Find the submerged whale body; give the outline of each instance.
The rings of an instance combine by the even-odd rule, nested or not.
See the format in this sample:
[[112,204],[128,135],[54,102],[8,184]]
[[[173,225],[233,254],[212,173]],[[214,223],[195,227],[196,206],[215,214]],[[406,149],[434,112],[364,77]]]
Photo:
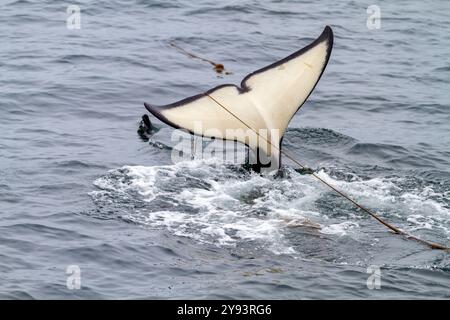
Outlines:
[[175,128],[185,129],[192,134],[207,137],[238,141],[247,145],[253,152],[256,161],[253,167],[258,172],[264,169],[268,171],[277,170],[281,164],[281,144],[283,136],[291,119],[308,98],[322,75],[328,62],[333,44],[333,31],[328,25],[322,33],[314,42],[283,59],[247,75],[242,81],[240,86],[229,84],[220,85],[205,92],[167,105],[157,106],[145,103],[146,109],[160,120]]

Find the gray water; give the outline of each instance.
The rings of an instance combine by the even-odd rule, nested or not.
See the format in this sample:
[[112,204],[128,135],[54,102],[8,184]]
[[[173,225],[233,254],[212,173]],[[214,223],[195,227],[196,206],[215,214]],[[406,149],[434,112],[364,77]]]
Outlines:
[[[450,298],[450,264],[447,253],[433,250],[393,234],[308,176],[300,173],[286,160],[283,179],[244,172],[240,167],[201,160],[172,164],[169,145],[172,129],[152,118],[159,130],[147,142],[136,134],[145,102],[167,104],[223,83],[238,83],[248,73],[288,55],[311,42],[328,23],[334,30],[335,44],[329,64],[315,91],[291,122],[283,146],[322,177],[401,228],[426,239],[450,245],[450,3],[446,1],[260,1],[162,1],[150,0],[76,1],[81,9],[81,29],[69,30],[66,25],[68,1],[1,0],[0,11],[0,298],[205,298]],[[184,56],[169,45],[172,41],[184,48],[225,65],[233,74],[218,76],[209,64]],[[381,29],[370,30],[366,25],[368,5],[379,4],[381,11]],[[73,264],[81,269],[81,289],[68,290],[66,270]],[[381,268],[381,289],[369,290],[367,284],[369,266]]]

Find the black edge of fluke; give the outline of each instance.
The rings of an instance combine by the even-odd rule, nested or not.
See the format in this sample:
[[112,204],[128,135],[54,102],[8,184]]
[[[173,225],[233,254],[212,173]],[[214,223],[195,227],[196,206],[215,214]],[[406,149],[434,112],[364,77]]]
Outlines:
[[[293,59],[309,50],[320,43],[324,41],[329,41],[328,45],[326,58],[322,72],[316,84],[320,79],[328,63],[331,53],[333,45],[334,40],[334,36],[331,27],[327,25],[322,32],[320,36],[311,43],[286,57],[267,66],[257,70],[247,75],[241,82],[241,86],[244,91],[250,89],[245,85],[246,80],[252,76],[257,74],[279,66],[288,61]],[[312,92],[314,91],[314,87],[311,91]]]
[[153,107],[147,103],[144,103],[145,108],[158,119],[163,122],[175,128],[176,129],[180,129],[180,127],[174,123],[169,120],[160,113],[162,112],[159,112],[158,107],[155,106]]
[[[233,84],[223,84],[196,95],[188,97],[170,104],[157,106],[144,103],[144,105],[148,111],[161,121],[177,129],[181,128],[169,120],[161,114],[160,110],[172,108],[180,106],[196,100],[202,98],[218,89],[228,86],[235,87],[240,93],[244,93],[252,89],[246,85],[246,82],[251,76],[268,70],[276,67],[302,54],[323,41],[328,41],[327,54],[323,70],[310,94],[314,91],[314,89],[321,77],[328,63],[332,50],[334,39],[332,28],[327,25],[324,29],[320,36],[311,43],[288,56],[267,66],[257,70],[245,76],[241,82],[240,87]],[[308,99],[309,95],[306,100]]]

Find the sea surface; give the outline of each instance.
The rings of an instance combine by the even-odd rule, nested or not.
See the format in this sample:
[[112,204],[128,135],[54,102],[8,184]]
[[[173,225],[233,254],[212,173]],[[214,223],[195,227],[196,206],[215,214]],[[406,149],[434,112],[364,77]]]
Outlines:
[[[385,299],[450,298],[450,253],[431,249],[393,233],[284,159],[283,175],[275,177],[248,172],[236,165],[201,159],[172,163],[172,129],[150,116],[157,130],[143,138],[137,133],[142,115],[147,113],[142,103],[167,104],[224,83],[239,83],[245,75],[286,56],[312,42],[328,24],[334,29],[335,44],[327,69],[312,95],[292,120],[284,139],[283,148],[315,170],[318,175],[394,224],[417,236],[450,246],[450,1],[260,1],[114,0],[108,1],[0,0],[0,298],[13,299],[172,299],[176,298],[289,299]],[[232,74],[217,74],[209,63],[183,55],[171,43],[225,66]],[[368,6],[378,5],[381,13],[380,28],[368,28]],[[70,4],[80,6],[80,29],[67,26]]]

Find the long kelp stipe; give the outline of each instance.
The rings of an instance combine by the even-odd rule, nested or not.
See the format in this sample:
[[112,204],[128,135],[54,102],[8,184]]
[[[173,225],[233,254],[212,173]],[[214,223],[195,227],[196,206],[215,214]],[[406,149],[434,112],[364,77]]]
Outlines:
[[231,74],[231,72],[226,70],[223,64],[214,62],[215,61],[210,60],[188,51],[174,43],[175,42],[171,42],[168,44],[172,47],[176,49],[183,54],[191,58],[200,60],[208,63],[212,65],[213,65],[215,71],[219,74]]
[[[428,246],[432,249],[445,250],[449,250],[450,248],[446,247],[446,246],[428,241],[409,234],[395,226],[387,222],[381,218],[375,213],[360,204],[349,196],[338,189],[324,180],[315,173],[313,171],[312,176],[314,177],[325,185],[331,189],[340,196],[353,204],[354,206],[368,214],[386,227],[393,231],[394,233],[405,236],[406,238],[414,240]],[[294,157],[290,155],[273,144],[256,130],[242,120],[229,110],[229,109],[207,93],[205,93],[211,100],[239,121],[250,130],[254,132],[258,137],[264,140],[277,150],[303,169],[308,170],[312,170],[308,166],[304,165]]]

